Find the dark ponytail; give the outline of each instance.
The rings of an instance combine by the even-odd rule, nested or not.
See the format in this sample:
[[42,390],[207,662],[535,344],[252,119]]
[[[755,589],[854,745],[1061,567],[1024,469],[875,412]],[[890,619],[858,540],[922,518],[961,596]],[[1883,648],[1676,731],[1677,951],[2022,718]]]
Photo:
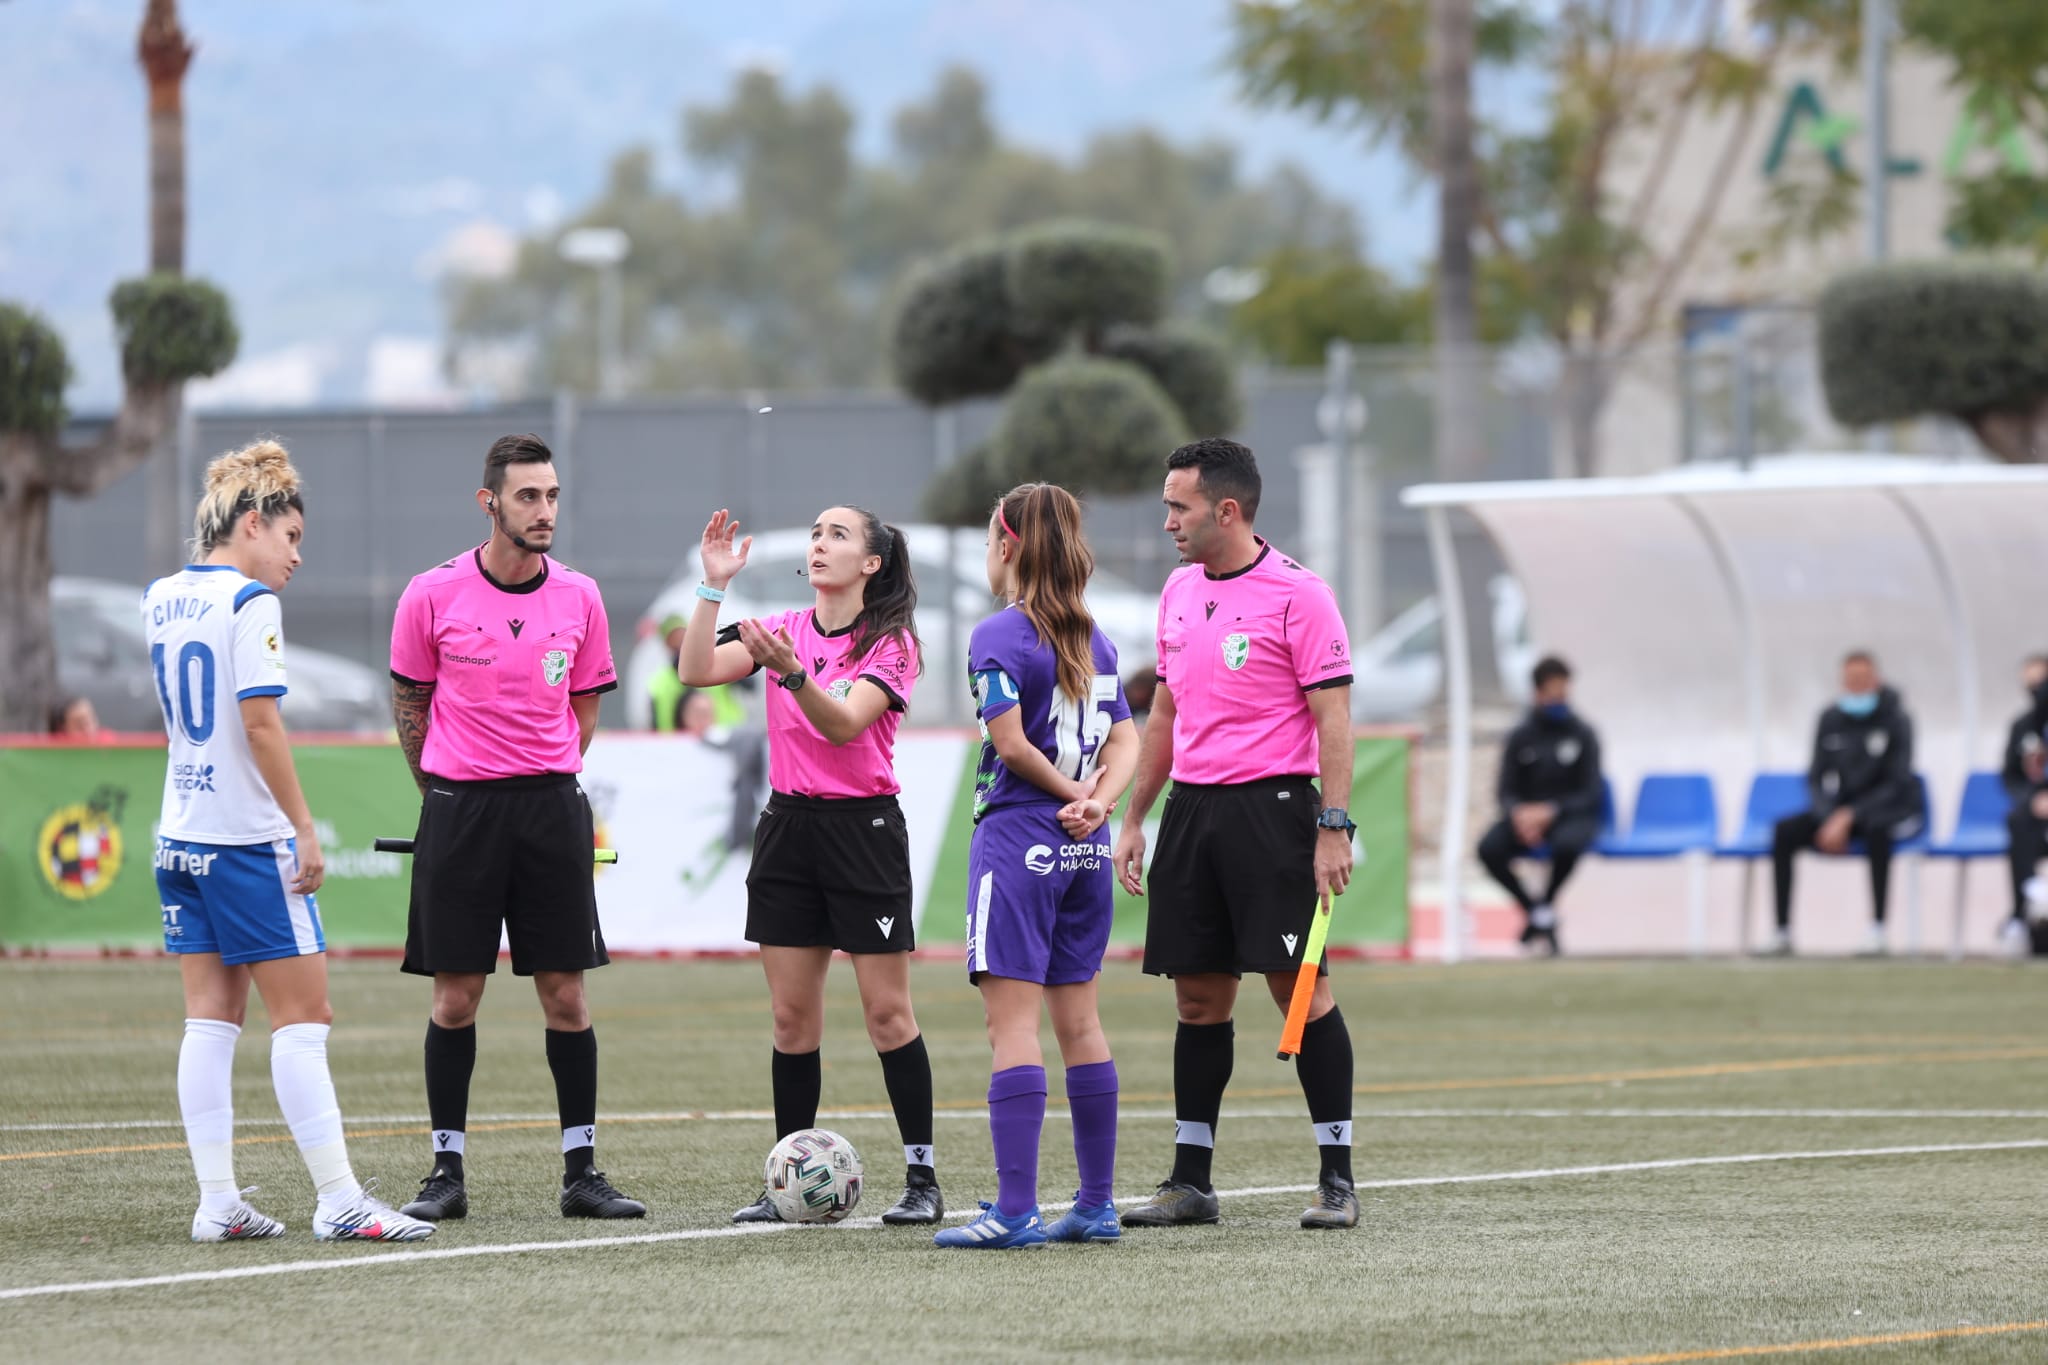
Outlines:
[[865,584],[862,607],[854,623],[850,644],[851,657],[856,660],[863,658],[876,643],[893,635],[913,648],[917,656],[917,673],[922,673],[922,646],[916,631],[914,617],[917,593],[906,540],[901,529],[884,523],[873,512],[855,506],[854,510],[862,519],[866,552],[881,559],[881,567]]

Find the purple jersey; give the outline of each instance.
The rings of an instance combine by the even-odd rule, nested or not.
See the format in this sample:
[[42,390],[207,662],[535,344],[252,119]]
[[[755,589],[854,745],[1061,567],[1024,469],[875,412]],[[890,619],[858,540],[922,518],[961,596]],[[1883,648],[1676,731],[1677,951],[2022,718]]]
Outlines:
[[970,639],[969,673],[984,738],[976,778],[975,821],[994,809],[1029,804],[1064,805],[1059,798],[1010,772],[1001,762],[987,736],[987,721],[1013,708],[1019,708],[1025,736],[1062,774],[1079,781],[1094,770],[1099,750],[1114,723],[1131,717],[1118,674],[1116,650],[1098,626],[1093,631],[1094,672],[1086,699],[1078,705],[1057,686],[1057,655],[1021,610],[1013,606],[982,621]]

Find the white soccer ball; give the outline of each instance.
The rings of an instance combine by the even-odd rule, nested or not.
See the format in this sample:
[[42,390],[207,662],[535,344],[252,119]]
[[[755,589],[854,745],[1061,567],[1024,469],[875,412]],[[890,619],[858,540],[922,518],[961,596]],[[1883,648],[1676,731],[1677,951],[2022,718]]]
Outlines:
[[793,1223],[835,1223],[849,1216],[860,1201],[863,1173],[861,1157],[847,1138],[829,1130],[805,1129],[786,1136],[769,1152],[763,1173],[768,1198],[783,1221]]

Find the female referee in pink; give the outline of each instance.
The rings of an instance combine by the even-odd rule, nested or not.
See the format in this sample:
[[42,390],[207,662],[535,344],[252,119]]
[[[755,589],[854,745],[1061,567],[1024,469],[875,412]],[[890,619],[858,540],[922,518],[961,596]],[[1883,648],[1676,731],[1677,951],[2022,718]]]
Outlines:
[[[1140,742],[1119,682],[1116,650],[1088,613],[1083,593],[1094,568],[1074,496],[1053,484],[1031,484],[1005,494],[990,519],[987,568],[991,591],[1009,603],[972,632],[968,665],[984,736],[977,776],[968,893],[969,974],[982,991],[994,1060],[987,1102],[999,1183],[997,1200],[971,1223],[936,1234],[939,1247],[1005,1249],[1058,1241],[1116,1241],[1121,1231],[1112,1197],[1119,1081],[1098,1017],[1096,984],[1114,917],[1111,847],[1104,823],[1135,771]],[[1062,1054],[1080,1184],[1074,1207],[1049,1229],[1040,1223],[1037,1193],[1038,1153],[1049,1088],[1038,1034],[1041,1002],[1049,1009]]]
[[[904,1147],[907,1170],[904,1196],[881,1217],[891,1224],[933,1224],[944,1214],[935,1172],[931,1065],[910,1004],[908,956],[914,945],[907,832],[898,801],[892,746],[921,664],[914,622],[916,591],[903,534],[862,508],[826,508],[812,528],[807,574],[816,594],[815,607],[717,629],[718,604],[752,548],[726,510],[715,513],[702,537],[703,580],[677,668],[682,682],[696,688],[728,684],[765,667],[777,685],[768,691],[770,800],[757,826],[748,883],[747,939],[759,944],[773,1011],[772,1083],[778,1137],[814,1126],[820,1099],[825,977],[834,948],[852,955],[870,1039],[877,1050]],[[736,1224],[778,1220],[765,1195],[733,1216]]]

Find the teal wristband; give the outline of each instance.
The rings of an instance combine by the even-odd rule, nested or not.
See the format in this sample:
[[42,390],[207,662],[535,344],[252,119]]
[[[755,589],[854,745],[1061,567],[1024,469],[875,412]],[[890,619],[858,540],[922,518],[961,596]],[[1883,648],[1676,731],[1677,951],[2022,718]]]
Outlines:
[[726,597],[726,591],[712,588],[700,581],[695,590],[696,597],[715,603],[722,603]]

